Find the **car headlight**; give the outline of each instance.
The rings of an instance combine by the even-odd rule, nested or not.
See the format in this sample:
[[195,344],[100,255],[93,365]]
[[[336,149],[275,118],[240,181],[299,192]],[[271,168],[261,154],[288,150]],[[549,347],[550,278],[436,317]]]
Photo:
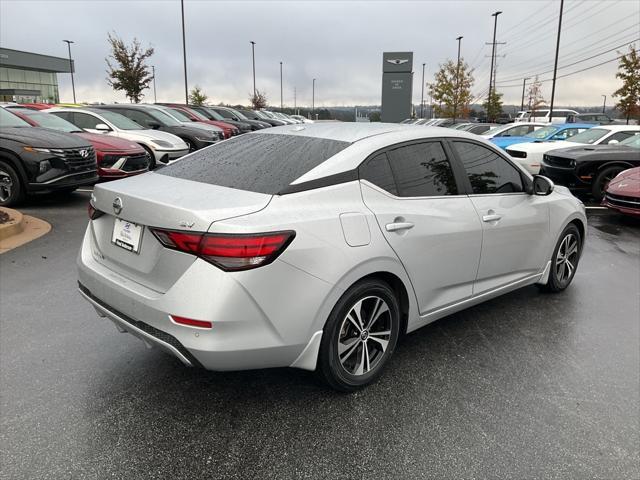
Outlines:
[[51,151],[50,150],[45,148],[41,148],[29,146],[25,146],[22,148],[26,151],[31,152],[47,153],[51,153]]
[[166,148],[172,148],[173,146],[171,143],[163,140],[151,140],[151,142],[158,146]]

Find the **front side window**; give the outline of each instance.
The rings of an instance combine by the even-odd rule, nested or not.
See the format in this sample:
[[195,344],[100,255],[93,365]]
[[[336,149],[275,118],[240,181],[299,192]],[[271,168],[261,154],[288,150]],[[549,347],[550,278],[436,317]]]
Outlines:
[[552,140],[567,140],[567,139],[572,137],[585,130],[584,129],[572,128],[571,128],[561,130],[552,136]]
[[78,127],[84,129],[95,129],[98,124],[104,123],[103,121],[92,115],[84,113],[78,112],[73,112],[71,116],[72,119],[71,122]]
[[150,123],[154,123],[154,119],[146,113],[139,110],[130,110],[118,110],[118,114],[119,113],[123,115],[144,127],[151,128]]
[[547,126],[531,132],[524,136],[529,138],[540,139],[545,139],[557,132],[560,128],[556,126]]
[[630,138],[630,137],[637,136],[640,132],[640,131],[624,131],[622,132],[618,132],[613,135],[607,139],[607,140],[603,143],[608,144],[612,141],[614,141],[621,142]]
[[375,185],[392,194],[397,196],[398,192],[396,186],[392,171],[388,161],[386,153],[381,153],[368,160],[365,164],[360,167],[360,178],[366,180]]
[[593,144],[611,131],[601,128],[592,128],[584,131],[568,139],[568,141],[577,143],[586,144]]
[[[141,125],[128,118],[123,115],[108,110],[104,110],[100,109],[100,115],[112,124],[117,128],[121,130],[139,130],[144,128]],[[97,119],[97,123],[105,123],[98,119]],[[85,128],[94,128],[92,127],[82,127]]]
[[387,155],[396,181],[399,196],[406,197],[416,197],[454,195],[458,193],[453,171],[440,142],[427,142],[405,146],[389,151]]
[[493,194],[523,192],[522,180],[519,171],[512,165],[494,151],[484,146],[468,142],[454,141],[453,145],[465,169],[474,194]]

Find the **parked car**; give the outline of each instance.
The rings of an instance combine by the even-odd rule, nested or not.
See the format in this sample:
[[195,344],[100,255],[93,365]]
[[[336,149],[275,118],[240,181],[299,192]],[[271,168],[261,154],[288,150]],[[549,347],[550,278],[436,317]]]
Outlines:
[[608,183],[602,203],[605,206],[609,208],[625,214],[640,217],[640,167],[636,167],[621,172]]
[[439,118],[437,119],[432,119],[432,121],[427,121],[422,125],[429,126],[450,127],[458,123],[468,123],[465,119],[456,119],[455,121],[451,118]]
[[516,144],[534,142],[543,142],[551,140],[564,140],[594,126],[591,124],[560,124],[558,125],[547,125],[521,137],[512,136],[506,137],[494,137],[489,140],[503,149]]
[[150,161],[150,157],[142,147],[136,143],[113,137],[85,132],[69,122],[57,116],[42,111],[23,108],[24,109],[10,109],[12,113],[28,123],[32,126],[46,128],[67,133],[73,133],[89,141],[95,150],[97,162],[97,172],[100,180],[116,179],[139,174],[148,171]]
[[549,124],[544,123],[528,122],[522,122],[522,123],[502,125],[503,126],[497,126],[487,131],[480,136],[488,140],[493,138],[502,137],[522,137]]
[[301,115],[290,115],[291,118],[299,120],[302,123],[315,123],[314,121],[307,118]]
[[491,129],[496,127],[496,124],[488,123],[470,123],[468,124],[462,124],[462,126],[456,129],[463,131],[466,131],[477,135],[481,135],[485,133]]
[[640,132],[640,126],[614,125],[600,126],[588,129],[564,140],[553,140],[541,142],[532,142],[512,145],[506,148],[507,153],[532,174],[539,173],[542,158],[544,154],[554,150],[578,146],[579,144],[590,145],[600,145],[615,144]]
[[563,291],[572,281],[580,258],[586,226],[585,206],[565,189],[542,177],[531,177],[495,146],[469,133],[446,129],[407,128],[401,124],[355,123],[313,123],[302,129],[275,129],[239,136],[190,155],[182,162],[153,173],[95,187],[90,220],[78,260],[80,293],[104,316],[121,328],[175,355],[182,363],[218,371],[289,366],[317,371],[333,388],[350,392],[372,382],[382,373],[401,335],[454,312],[523,286],[537,283],[550,291]]
[[236,110],[229,107],[212,106],[208,108],[222,116],[225,120],[230,120],[247,124],[249,124],[252,131],[259,130],[265,128],[264,121],[258,121],[246,117],[240,112]]
[[566,123],[593,123],[601,125],[622,124],[622,122],[619,122],[611,118],[607,115],[602,113],[580,113],[576,114],[570,114],[567,116]]
[[226,122],[222,122],[218,120],[210,120],[206,117],[198,113],[182,107],[159,105],[158,106],[163,108],[165,112],[169,114],[177,120],[186,124],[194,123],[194,125],[202,124],[216,127],[221,129],[224,133],[224,138],[230,138],[241,133],[240,129],[234,125]]
[[528,111],[521,117],[517,118],[517,121],[552,123],[567,123],[567,116],[578,114],[578,112],[574,110],[564,109],[554,109],[552,118],[549,117],[549,109],[540,109],[535,111]]
[[502,113],[495,119],[495,123],[500,124],[506,124],[513,123],[514,121],[510,114],[506,113]]
[[547,176],[558,184],[563,185],[576,192],[590,192],[598,202],[602,200],[606,186],[609,182],[621,172],[629,168],[640,166],[640,135],[635,135],[614,145],[602,145],[584,146],[555,150],[544,155],[541,167],[540,173]]
[[265,115],[258,111],[242,109],[236,110],[241,113],[244,117],[250,119],[268,123],[272,126],[281,126],[286,124],[285,122],[278,120],[273,119]]
[[104,134],[132,141],[139,144],[149,153],[151,160],[150,169],[154,169],[158,165],[166,165],[174,162],[189,152],[189,148],[182,139],[170,133],[146,128],[124,116],[115,112],[98,108],[61,108],[57,107],[46,111],[66,120],[87,132]]
[[0,206],[7,207],[19,204],[28,195],[43,192],[71,192],[81,186],[94,184],[98,179],[95,152],[89,141],[78,136],[33,126],[0,106]]
[[288,125],[295,124],[298,123],[294,121],[277,115],[273,112],[265,110],[261,110],[262,114],[285,123]]
[[180,138],[187,145],[189,153],[190,152],[206,147],[224,139],[224,133],[220,128],[208,126],[205,128],[180,121],[161,108],[153,105],[131,104],[114,104],[97,107],[101,110],[108,110],[124,116],[148,129],[157,130],[170,133]]
[[271,127],[271,125],[265,122],[259,122],[255,120],[244,119],[240,120],[235,120],[231,118],[226,118],[221,115],[210,107],[205,105],[188,105],[189,109],[194,111],[210,120],[216,120],[230,124],[240,129],[241,133],[247,133]]

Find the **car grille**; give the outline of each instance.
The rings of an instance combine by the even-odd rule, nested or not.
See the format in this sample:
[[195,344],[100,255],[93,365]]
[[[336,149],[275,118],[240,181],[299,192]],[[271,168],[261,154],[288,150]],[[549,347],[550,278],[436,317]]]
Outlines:
[[525,152],[507,149],[508,150],[506,150],[509,155],[515,158],[527,158],[527,153]]
[[544,163],[550,166],[562,168],[573,168],[575,164],[574,160],[566,158],[558,157],[544,154],[543,159]]
[[126,158],[126,162],[119,167],[120,170],[127,172],[132,172],[142,170],[148,167],[150,162],[148,154],[142,154],[128,155],[108,154],[104,155],[100,164],[101,167],[106,168],[112,167],[122,158]]
[[97,169],[95,151],[93,147],[84,147],[82,148],[56,149],[50,149],[51,153],[65,164],[69,171],[73,173]]
[[609,204],[621,207],[632,208],[640,208],[640,197],[623,196],[619,195],[612,194],[607,192],[605,195],[605,199]]

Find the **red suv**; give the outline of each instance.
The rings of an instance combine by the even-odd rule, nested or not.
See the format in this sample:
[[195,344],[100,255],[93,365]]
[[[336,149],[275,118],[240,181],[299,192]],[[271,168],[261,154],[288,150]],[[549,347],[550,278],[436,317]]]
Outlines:
[[25,108],[10,107],[6,109],[33,126],[47,128],[64,132],[77,134],[90,142],[94,147],[96,154],[98,176],[100,180],[118,179],[147,172],[149,165],[149,156],[141,146],[133,142],[105,135],[88,133],[80,130],[74,125],[57,116],[41,111]]
[[229,138],[240,133],[240,130],[235,126],[225,122],[214,120],[210,120],[198,113],[183,105],[167,104],[163,104],[164,107],[170,109],[177,114],[179,119],[182,120],[179,116],[180,114],[188,119],[188,121],[204,123],[217,126],[223,130],[225,139]]

